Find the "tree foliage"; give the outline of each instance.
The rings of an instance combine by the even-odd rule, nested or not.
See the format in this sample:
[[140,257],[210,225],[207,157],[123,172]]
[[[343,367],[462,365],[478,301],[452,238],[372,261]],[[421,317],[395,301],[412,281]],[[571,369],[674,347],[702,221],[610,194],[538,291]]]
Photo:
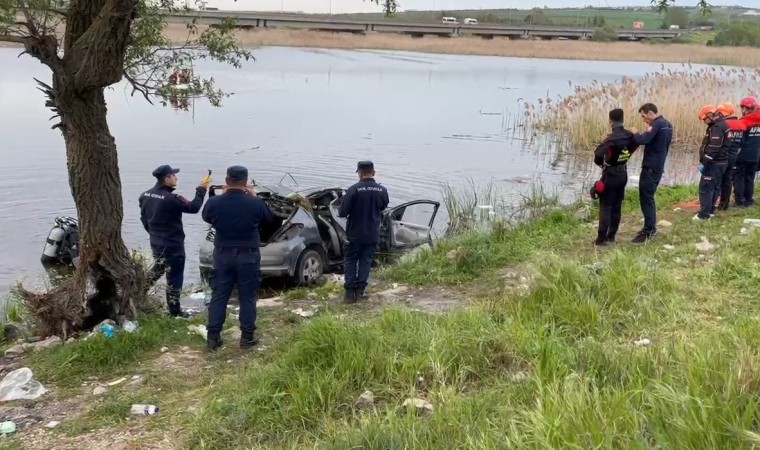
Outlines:
[[[659,12],[663,12],[668,10],[668,9],[676,4],[676,0],[650,0],[652,4]],[[710,3],[706,0],[699,0],[696,5],[704,13],[709,13]]]
[[720,46],[732,46],[736,47],[741,46],[745,46],[760,47],[760,28],[756,25],[751,24],[733,23],[725,29],[718,32],[711,45]]

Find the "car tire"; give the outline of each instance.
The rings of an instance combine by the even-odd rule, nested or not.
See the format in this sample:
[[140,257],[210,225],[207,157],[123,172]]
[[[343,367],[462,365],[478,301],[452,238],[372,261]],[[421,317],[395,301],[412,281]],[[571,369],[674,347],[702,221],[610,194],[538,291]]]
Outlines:
[[306,249],[300,256],[297,264],[294,278],[297,285],[302,286],[309,286],[317,283],[317,281],[324,273],[324,260],[320,252],[313,249]]

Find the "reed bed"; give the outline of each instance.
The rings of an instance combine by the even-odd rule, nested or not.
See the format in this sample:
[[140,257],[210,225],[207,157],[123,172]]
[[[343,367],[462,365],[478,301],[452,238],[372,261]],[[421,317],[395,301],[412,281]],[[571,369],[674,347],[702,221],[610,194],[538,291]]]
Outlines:
[[[426,53],[539,58],[570,60],[627,61],[675,63],[714,64],[756,68],[760,68],[760,48],[727,49],[699,44],[672,44],[650,45],[634,42],[622,42],[606,43],[586,41],[544,41],[497,39],[489,40],[473,37],[440,38],[434,36],[417,39],[398,34],[376,34],[359,35],[301,30],[279,29],[240,31],[235,35],[241,44],[249,47],[274,46],[347,49],[367,49],[421,52]],[[169,23],[164,33],[169,39],[185,42],[187,31],[183,24]]]
[[652,102],[657,105],[660,113],[674,125],[674,150],[691,151],[697,148],[704,134],[705,125],[696,118],[699,108],[704,105],[731,102],[738,106],[740,98],[747,95],[756,95],[760,78],[760,71],[715,67],[696,70],[689,65],[683,65],[683,70],[662,69],[638,79],[623,77],[618,83],[600,83],[596,81],[587,86],[574,86],[574,94],[557,99],[543,98],[532,104],[525,104],[522,117],[516,128],[524,130],[524,135],[536,137],[544,133],[552,136],[552,144],[558,145],[560,151],[579,151],[592,150],[609,131],[608,110],[621,107],[626,113],[626,125],[641,130],[646,128],[637,112],[642,103]]

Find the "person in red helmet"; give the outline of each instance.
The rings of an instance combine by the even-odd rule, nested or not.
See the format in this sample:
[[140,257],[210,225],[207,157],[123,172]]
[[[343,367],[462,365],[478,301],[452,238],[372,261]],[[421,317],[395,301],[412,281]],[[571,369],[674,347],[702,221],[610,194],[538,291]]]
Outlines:
[[737,120],[736,111],[732,103],[724,103],[717,106],[718,113],[726,119],[726,123],[729,128],[729,135],[731,142],[728,153],[729,157],[727,169],[722,179],[722,183],[720,193],[720,202],[717,209],[727,210],[729,207],[736,168],[736,163],[737,157],[742,145],[744,132],[746,128],[743,122]]
[[754,183],[760,157],[760,105],[755,97],[747,97],[741,100],[740,106],[744,116],[740,119],[745,129],[740,150],[737,159],[737,171],[735,175],[734,187],[735,203],[736,207],[749,207],[754,205]]
[[700,150],[699,159],[701,176],[699,186],[700,211],[694,216],[694,220],[708,221],[714,215],[717,198],[720,192],[722,178],[726,171],[728,163],[728,151],[731,141],[728,136],[729,130],[724,118],[719,112],[716,105],[706,105],[699,112],[699,119],[705,123],[707,127]]

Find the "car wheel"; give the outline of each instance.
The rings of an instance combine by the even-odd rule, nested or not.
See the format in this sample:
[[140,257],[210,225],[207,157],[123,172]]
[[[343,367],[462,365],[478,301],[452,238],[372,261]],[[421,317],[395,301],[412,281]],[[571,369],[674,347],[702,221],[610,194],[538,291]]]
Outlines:
[[300,255],[295,274],[295,280],[297,284],[302,286],[315,284],[320,277],[324,274],[324,264],[322,256],[318,251],[311,249],[307,249]]

